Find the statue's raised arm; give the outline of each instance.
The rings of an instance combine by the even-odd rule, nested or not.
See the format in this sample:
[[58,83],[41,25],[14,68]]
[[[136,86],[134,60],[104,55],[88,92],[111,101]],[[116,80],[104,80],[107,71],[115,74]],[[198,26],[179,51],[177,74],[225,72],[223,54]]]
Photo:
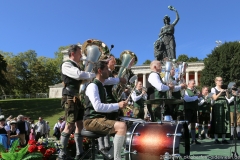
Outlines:
[[172,24],[175,26],[178,22],[180,18],[178,13],[176,9],[172,6],[168,6],[169,9],[176,12],[176,18]]
[[[176,9],[172,6],[168,6],[169,9],[176,12],[176,18],[172,24],[170,24],[170,17],[167,15],[165,15],[163,19],[164,25],[161,29],[159,35],[159,39],[161,43],[158,44],[163,44],[162,47],[158,47],[162,54],[162,55],[166,55],[169,59],[176,59],[176,46],[174,34],[175,30],[175,26],[178,22],[180,18],[179,19],[179,15]],[[156,50],[156,54],[158,51],[159,50]],[[165,58],[164,56],[161,58]]]

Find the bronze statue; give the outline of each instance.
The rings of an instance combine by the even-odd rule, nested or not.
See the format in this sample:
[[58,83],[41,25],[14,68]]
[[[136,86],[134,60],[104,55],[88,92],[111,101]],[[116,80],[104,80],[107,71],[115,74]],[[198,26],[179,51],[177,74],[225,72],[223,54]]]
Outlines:
[[154,44],[154,54],[156,59],[160,61],[167,57],[170,59],[176,59],[176,46],[174,34],[174,28],[177,23],[179,20],[179,15],[176,9],[172,6],[168,6],[169,9],[176,12],[176,17],[175,21],[171,24],[170,23],[170,17],[166,15],[163,20],[165,25],[165,26],[162,27],[160,32],[159,37]]

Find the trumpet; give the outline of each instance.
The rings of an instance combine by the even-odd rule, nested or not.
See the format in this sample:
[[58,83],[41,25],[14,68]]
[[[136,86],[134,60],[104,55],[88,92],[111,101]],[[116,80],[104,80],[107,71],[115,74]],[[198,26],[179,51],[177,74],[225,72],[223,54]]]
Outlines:
[[147,88],[146,87],[142,87],[142,91],[143,91],[147,92]]

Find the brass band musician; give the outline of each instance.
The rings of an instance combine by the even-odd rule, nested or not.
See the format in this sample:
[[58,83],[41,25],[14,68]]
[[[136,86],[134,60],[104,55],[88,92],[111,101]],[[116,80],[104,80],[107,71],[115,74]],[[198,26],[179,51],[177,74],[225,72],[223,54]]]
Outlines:
[[229,118],[228,106],[228,102],[226,98],[227,96],[228,98],[228,92],[226,92],[226,89],[223,89],[223,81],[222,77],[216,77],[215,80],[216,87],[212,88],[211,91],[211,93],[213,93],[212,99],[213,97],[214,102],[212,110],[212,119],[211,128],[213,132],[215,141],[213,142],[216,144],[221,144],[221,143],[218,139],[218,134],[222,134],[222,144],[229,144],[229,142],[225,139],[226,137],[226,133],[229,133],[230,124],[229,123],[228,116]]
[[61,138],[60,142],[62,146],[62,148],[58,156],[58,160],[64,160],[68,158],[67,155],[67,150],[66,152],[69,136],[70,138],[70,133],[72,133],[74,128],[75,128],[74,135],[74,139],[76,143],[76,155],[75,159],[80,159],[80,158],[83,154],[83,149],[82,145],[83,141],[83,137],[81,135],[81,131],[83,127],[83,123],[82,123],[84,111],[84,107],[81,103],[79,98],[78,97],[79,90],[82,80],[87,80],[95,78],[95,74],[89,72],[81,71],[79,66],[78,64],[80,61],[81,56],[82,58],[81,50],[80,46],[76,45],[71,45],[68,52],[69,56],[69,60],[66,61],[62,63],[61,69],[62,79],[65,85],[63,89],[63,93],[62,94],[63,96],[62,101],[65,101],[64,105],[66,121],[67,122],[63,131],[61,134]]
[[143,89],[142,82],[140,81],[138,81],[136,85],[136,89],[132,92],[131,96],[133,101],[134,101],[133,108],[134,106],[133,111],[133,117],[135,118],[139,118],[144,119],[144,114],[145,116],[144,109],[144,100],[147,100],[147,95],[146,90]]
[[[149,87],[148,88],[147,95],[148,93],[148,99],[154,99],[163,98],[167,98],[167,96],[166,92],[170,90],[171,88],[173,91],[174,87],[172,84],[166,85],[164,83],[160,75],[161,69],[162,69],[161,62],[157,60],[153,60],[150,65],[150,68],[152,72],[149,74],[148,81],[149,82],[151,86]],[[148,104],[147,107],[149,112],[151,116],[151,120],[154,121],[161,120],[161,112],[160,107],[157,107],[154,112],[156,114],[154,115],[153,113],[151,104]]]
[[[231,135],[230,140],[234,140],[232,139],[235,138],[240,139],[240,134],[239,136],[240,132],[240,99],[237,86],[235,85],[237,84],[234,84],[231,89],[231,98],[229,99],[227,99],[229,104],[230,113],[231,129]],[[234,98],[236,98],[236,112],[235,114],[235,111]],[[234,126],[236,125],[237,127],[236,130],[237,134],[234,134]],[[236,118],[236,119],[235,118],[234,116],[236,113]],[[235,120],[236,120],[236,122],[236,124],[235,124]],[[238,137],[235,137],[236,136]]]
[[117,120],[111,120],[107,118],[107,114],[121,108],[125,108],[127,105],[127,101],[122,101],[118,103],[107,103],[107,97],[106,92],[103,86],[104,81],[108,78],[109,74],[109,71],[107,66],[107,62],[103,61],[98,61],[94,67],[94,72],[96,73],[96,77],[92,83],[91,83],[87,86],[85,94],[86,94],[85,98],[85,102],[86,106],[84,117],[84,128],[89,131],[96,132],[100,134],[115,134],[113,142],[114,146],[114,159],[119,160],[121,159],[121,151],[125,138],[125,136],[127,128],[125,122],[115,121]]
[[188,83],[187,89],[185,89],[184,100],[185,101],[184,106],[185,120],[187,120],[191,125],[191,135],[192,139],[191,144],[201,144],[201,143],[197,141],[196,136],[195,124],[197,123],[197,118],[198,100],[198,96],[196,95],[196,91],[194,90],[195,86],[195,81],[194,79],[190,79]]
[[[208,139],[211,139],[208,136],[208,125],[210,122],[211,105],[212,99],[211,101],[211,97],[208,97],[209,92],[209,88],[207,86],[203,86],[202,89],[201,93],[198,100],[198,104],[199,108],[198,109],[199,125],[198,127],[199,139],[202,139],[204,137]],[[205,136],[201,134],[202,132],[202,130],[204,130]],[[204,126],[201,125],[205,124],[204,125]]]
[[[176,99],[180,99],[182,98],[181,91],[183,89],[186,87],[186,84],[181,81],[177,78],[173,77],[175,76],[175,69],[173,66],[170,72],[170,80],[173,85],[174,85],[174,89],[170,92],[172,92],[171,95],[173,97],[168,97],[171,98]],[[183,112],[184,108],[183,104],[174,104],[170,105],[167,106],[169,106],[168,109],[169,109],[167,113],[166,111],[166,114],[171,115],[174,120],[178,119],[179,120],[183,120]]]
[[[108,57],[104,57],[107,58],[104,60],[106,60],[109,72],[109,77],[104,82],[104,87],[106,91],[107,95],[107,103],[117,103],[117,101],[112,94],[112,87],[116,84],[121,83],[125,84],[126,83],[126,79],[124,78],[115,78],[112,72],[114,71],[116,63],[116,59],[115,59],[114,55],[110,54]],[[99,149],[102,153],[106,154],[107,150],[108,152],[110,148],[110,139],[109,135],[104,136],[106,137],[99,137],[98,140]],[[117,111],[110,113],[108,113],[107,118],[113,120],[114,120],[118,119],[119,113],[122,110],[117,110]]]

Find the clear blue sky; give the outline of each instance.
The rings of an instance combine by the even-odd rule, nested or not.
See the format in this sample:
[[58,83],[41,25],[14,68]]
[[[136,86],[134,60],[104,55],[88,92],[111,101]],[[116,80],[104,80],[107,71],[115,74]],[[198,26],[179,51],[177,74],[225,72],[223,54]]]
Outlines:
[[136,53],[139,59],[138,64],[142,64],[147,59],[154,60],[153,48],[153,44],[158,37],[160,29],[163,25],[163,18],[166,14],[170,16],[172,23],[175,18],[175,12],[169,10],[167,6],[172,5],[179,11],[180,19],[175,28],[175,36],[177,47],[177,56],[181,54],[186,54],[190,57],[197,57],[202,59],[213,50],[216,45],[215,41],[220,40],[224,42],[240,40],[240,8],[240,0],[197,0],[199,1],[191,0],[127,0],[73,0],[11,0],[2,0],[0,3],[0,50],[4,52],[10,52],[17,54],[31,49],[36,51],[38,55],[53,58],[55,53],[60,46],[65,46],[79,42],[82,43],[88,39],[93,38],[101,40],[109,46],[114,43],[113,53],[117,58],[123,50],[130,50]]

